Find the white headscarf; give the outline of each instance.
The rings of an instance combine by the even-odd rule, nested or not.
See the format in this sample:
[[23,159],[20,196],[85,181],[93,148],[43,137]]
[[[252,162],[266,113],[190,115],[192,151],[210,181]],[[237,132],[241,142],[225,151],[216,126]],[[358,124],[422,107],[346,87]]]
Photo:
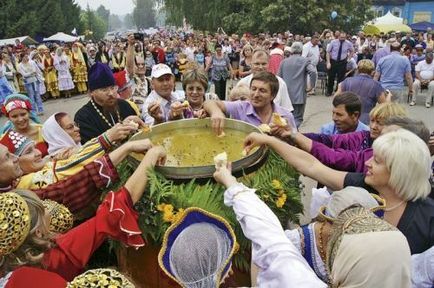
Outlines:
[[61,150],[67,148],[75,147],[79,147],[82,145],[79,143],[75,143],[74,141],[67,133],[59,124],[56,120],[55,116],[60,113],[55,113],[48,118],[43,125],[42,130],[44,139],[48,144],[48,150],[49,154],[56,154]]

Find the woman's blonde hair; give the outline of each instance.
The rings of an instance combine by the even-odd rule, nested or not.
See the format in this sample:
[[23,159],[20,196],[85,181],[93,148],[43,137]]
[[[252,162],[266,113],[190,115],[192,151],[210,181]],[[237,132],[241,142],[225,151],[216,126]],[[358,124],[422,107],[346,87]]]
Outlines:
[[361,73],[369,74],[369,75],[374,71],[375,67],[375,66],[374,62],[368,59],[363,59],[358,62],[358,72]]
[[431,160],[429,150],[426,143],[413,133],[404,129],[398,129],[398,130],[386,133],[374,141],[373,146],[374,154],[384,159],[387,168],[390,173],[389,185],[394,188],[398,196],[405,201],[414,201],[425,198],[429,195],[431,188],[429,180],[431,173]]
[[401,105],[397,103],[391,102],[386,102],[388,103],[383,103],[376,106],[371,110],[370,114],[369,114],[371,119],[381,120],[385,120],[393,116],[400,116],[405,117],[409,116],[405,108]]
[[35,193],[27,190],[15,190],[14,192],[23,198],[26,202],[30,211],[31,224],[30,231],[26,239],[20,247],[14,252],[3,257],[1,265],[2,271],[6,273],[11,271],[21,266],[28,266],[41,267],[43,258],[45,252],[54,246],[54,242],[51,242],[55,235],[55,234],[49,231],[49,223],[47,223],[45,216],[45,210],[43,203]]
[[187,70],[183,76],[183,80],[182,85],[184,91],[186,91],[186,89],[187,85],[192,83],[194,82],[198,82],[203,86],[205,91],[207,91],[208,87],[208,78],[204,70],[200,68],[197,67],[190,70]]

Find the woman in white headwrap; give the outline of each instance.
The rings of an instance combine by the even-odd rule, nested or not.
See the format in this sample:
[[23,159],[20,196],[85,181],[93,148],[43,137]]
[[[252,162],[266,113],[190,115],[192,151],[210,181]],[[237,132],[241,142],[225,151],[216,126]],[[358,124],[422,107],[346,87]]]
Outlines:
[[74,89],[74,84],[72,80],[72,77],[70,73],[70,67],[69,60],[63,51],[63,48],[59,47],[56,49],[56,53],[54,57],[54,66],[58,73],[58,82],[59,90],[65,92],[65,97],[70,99],[71,95],[71,90]]

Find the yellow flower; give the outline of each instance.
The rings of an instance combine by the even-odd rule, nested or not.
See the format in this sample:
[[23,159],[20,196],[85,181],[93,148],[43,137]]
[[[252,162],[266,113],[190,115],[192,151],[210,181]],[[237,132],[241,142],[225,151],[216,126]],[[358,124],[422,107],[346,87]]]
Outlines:
[[277,190],[282,189],[282,186],[279,180],[275,179],[273,179],[272,182],[272,187]]
[[284,205],[287,199],[287,195],[286,194],[282,194],[276,201],[276,205],[278,208],[282,208]]
[[170,204],[166,204],[163,209],[164,213],[173,213],[173,211],[174,207]]
[[164,207],[167,205],[164,203],[157,205],[157,210],[160,211],[164,211]]
[[177,213],[174,214],[173,221],[172,223],[177,221],[181,219],[184,213],[184,209],[180,208]]
[[164,222],[168,222],[172,223],[174,220],[174,214],[171,212],[164,212],[163,215],[163,220]]
[[280,196],[285,194],[285,191],[282,189],[278,190],[279,197]]

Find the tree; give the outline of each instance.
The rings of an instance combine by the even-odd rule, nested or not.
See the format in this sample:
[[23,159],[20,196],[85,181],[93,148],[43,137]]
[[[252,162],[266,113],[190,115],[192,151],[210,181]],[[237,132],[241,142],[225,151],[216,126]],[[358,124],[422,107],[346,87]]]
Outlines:
[[134,1],[135,7],[133,11],[133,17],[135,25],[137,29],[141,29],[155,26],[155,4],[153,0],[136,0]]
[[109,30],[111,31],[121,29],[123,25],[123,23],[122,21],[118,15],[110,14],[109,19]]
[[106,25],[106,29],[107,31],[110,30],[109,25],[110,10],[106,9],[105,6],[101,5],[97,8],[96,13],[96,15],[100,17],[104,22]]
[[107,26],[103,19],[97,15],[94,11],[90,9],[89,5],[88,4],[86,10],[81,13],[80,18],[81,23],[82,21],[81,29],[83,29],[82,33],[83,33],[87,36],[85,37],[95,40],[103,39],[107,31]]
[[60,2],[56,0],[47,0],[42,7],[38,16],[40,22],[39,31],[39,35],[46,37],[50,36],[58,32],[64,31],[65,25],[64,18],[61,7]]
[[45,37],[60,31],[64,31],[68,33],[75,27],[79,27],[79,21],[80,9],[74,0],[9,0],[5,1],[0,1],[0,38],[11,38],[25,35]]
[[[263,32],[278,32],[290,30],[291,32],[303,34],[310,34],[316,31],[321,31],[325,28],[331,28],[344,30],[350,32],[357,30],[368,20],[372,19],[371,0],[349,0],[345,1],[339,0],[211,0],[207,1],[193,0],[164,0],[164,6],[168,16],[168,22],[178,26],[182,26],[182,20],[184,16],[195,29],[201,30],[216,31],[219,27],[223,27],[225,31],[231,33],[235,32],[239,33],[250,32],[254,33]],[[338,17],[332,21],[330,15],[332,11],[338,11]]]
[[74,1],[68,0],[60,0],[61,11],[63,12],[64,20],[64,29],[65,33],[71,33],[71,32],[74,28],[79,29],[80,27],[80,14],[81,10],[78,4],[74,3]]
[[135,26],[133,14],[131,13],[127,14],[126,14],[123,21],[123,27],[129,29],[134,27]]

